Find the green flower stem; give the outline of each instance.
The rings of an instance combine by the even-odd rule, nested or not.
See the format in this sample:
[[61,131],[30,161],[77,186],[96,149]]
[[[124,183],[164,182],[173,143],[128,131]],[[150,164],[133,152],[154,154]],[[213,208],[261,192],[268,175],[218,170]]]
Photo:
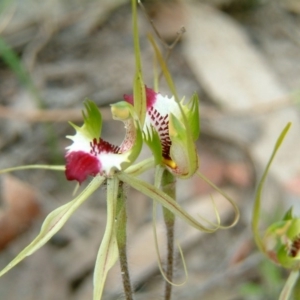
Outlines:
[[121,270],[123,285],[126,300],[133,300],[133,295],[130,278],[128,267],[126,244],[127,239],[126,232],[127,217],[126,210],[126,198],[123,185],[123,182],[120,182],[118,192],[117,203],[116,216],[117,214],[116,234],[117,244],[119,252],[119,258]]
[[[174,258],[174,233],[175,215],[171,211],[164,207],[163,208],[164,220],[166,228],[167,236],[167,249],[166,272],[166,276],[170,282],[165,281],[165,291],[164,300],[171,300],[172,289],[172,285],[169,283],[173,281]],[[172,173],[165,169],[162,175],[161,182],[161,187],[163,192],[164,192],[175,200],[176,200],[176,180]]]
[[280,295],[279,300],[287,300],[289,299],[298,300],[300,299],[299,292],[298,294],[294,291],[292,299],[291,297],[293,289],[293,288],[299,277],[299,270],[295,270],[291,272],[288,278]]
[[[300,298],[300,279],[299,274],[300,276],[299,270],[295,270],[290,274],[290,277],[296,277],[293,289],[293,298],[291,299],[295,300],[299,300]],[[297,273],[295,274],[291,275],[293,274],[292,273]],[[292,282],[292,279],[291,280]]]
[[97,256],[95,266],[93,279],[94,287],[94,291],[93,300],[101,300],[108,272],[113,267],[116,262],[118,258],[118,250],[116,238],[116,216],[118,191],[119,181],[117,177],[112,177],[106,179],[107,185],[107,215],[106,226],[105,230],[99,250]]

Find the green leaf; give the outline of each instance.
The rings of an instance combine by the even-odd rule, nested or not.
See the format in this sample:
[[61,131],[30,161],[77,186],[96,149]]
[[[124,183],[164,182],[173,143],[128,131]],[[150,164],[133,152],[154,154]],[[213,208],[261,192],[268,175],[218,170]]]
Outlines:
[[217,228],[208,228],[203,225],[195,219],[179,205],[176,201],[166,194],[154,186],[147,183],[127,174],[123,173],[120,173],[116,176],[122,181],[128,184],[137,190],[141,192],[147,196],[158,202],[163,206],[168,209],[178,217],[182,219],[187,223],[197,229],[206,232],[215,232]]
[[115,178],[107,178],[107,220],[105,232],[98,253],[95,266],[94,273],[94,295],[93,299],[97,300],[101,299],[106,279],[108,272],[115,263],[118,257],[118,250],[116,236],[115,228],[116,210],[117,201],[118,187],[119,183],[118,178],[114,177]]
[[58,232],[75,211],[92,193],[96,191],[103,182],[105,178],[98,176],[93,179],[93,180],[82,193],[70,202],[56,209],[49,214],[42,225],[41,230],[38,236],[34,239],[32,243],[27,246],[24,250],[20,252],[18,256],[14,259],[0,272],[0,276],[6,273],[20,262],[26,257],[32,254],[44,245],[54,234]]

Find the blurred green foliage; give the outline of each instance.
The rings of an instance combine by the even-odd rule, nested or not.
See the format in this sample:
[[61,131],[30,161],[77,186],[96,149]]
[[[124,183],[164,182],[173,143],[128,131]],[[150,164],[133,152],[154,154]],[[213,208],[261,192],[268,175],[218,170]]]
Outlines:
[[239,289],[240,295],[246,300],[271,300],[278,299],[278,296],[283,287],[286,280],[286,277],[283,269],[279,268],[267,259],[264,259],[261,263],[258,268],[260,279],[256,282],[249,282],[241,285]]

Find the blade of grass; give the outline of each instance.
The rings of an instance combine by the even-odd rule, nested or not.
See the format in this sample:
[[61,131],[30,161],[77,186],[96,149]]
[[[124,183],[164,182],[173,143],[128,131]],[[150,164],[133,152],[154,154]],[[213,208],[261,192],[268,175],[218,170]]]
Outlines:
[[36,103],[36,105],[40,108],[44,108],[45,106],[38,94],[38,92],[34,84],[31,79],[30,75],[29,75],[21,61],[17,55],[13,50],[6,42],[3,38],[0,37],[0,55],[9,68],[13,71],[19,80],[22,84],[31,94]]
[[[42,109],[46,108],[46,106],[39,94],[39,93],[25,67],[22,63],[20,59],[13,49],[8,45],[4,39],[0,37],[0,55],[4,61],[8,66],[15,74],[19,80],[32,96],[38,108]],[[44,126],[46,134],[47,143],[49,147],[51,155],[52,162],[57,163],[61,162],[61,157],[60,153],[58,149],[58,143],[56,135],[54,130],[51,124],[46,123],[42,126]]]
[[13,1],[11,0],[1,0],[0,5],[0,13],[2,13],[8,6],[13,4]]

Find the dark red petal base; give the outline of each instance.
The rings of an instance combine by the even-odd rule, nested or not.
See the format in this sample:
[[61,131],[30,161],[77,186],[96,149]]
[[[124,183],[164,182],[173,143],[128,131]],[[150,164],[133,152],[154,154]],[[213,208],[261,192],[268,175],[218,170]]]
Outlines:
[[96,176],[100,171],[101,165],[98,159],[94,156],[82,151],[76,151],[78,152],[73,152],[69,153],[66,157],[66,170],[65,172],[67,180],[71,181],[72,180],[76,180],[81,184],[89,175],[92,176]]
[[[153,90],[152,89],[145,86],[146,94],[147,109],[151,108],[154,104],[156,100],[157,93]],[[132,105],[134,105],[133,100],[133,95],[128,95],[124,94],[123,96],[124,100]]]

